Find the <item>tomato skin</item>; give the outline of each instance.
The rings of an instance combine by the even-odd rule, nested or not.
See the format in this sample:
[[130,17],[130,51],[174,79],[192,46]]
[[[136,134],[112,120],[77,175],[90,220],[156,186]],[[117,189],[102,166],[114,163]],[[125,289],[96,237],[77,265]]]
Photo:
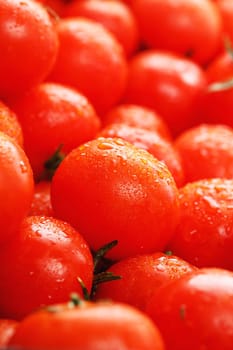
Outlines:
[[175,233],[169,245],[169,249],[171,249],[175,255],[177,255],[196,266],[201,267],[218,267],[233,270],[233,258],[232,254],[233,244],[233,179],[222,179],[212,179],[200,180],[196,182],[189,183],[180,189],[180,221]]
[[139,42],[139,35],[136,20],[130,8],[126,6],[122,3],[118,1],[114,0],[90,0],[86,1],[74,1],[69,4],[64,8],[63,17],[83,17],[91,19],[96,21],[101,24],[115,36],[122,46],[124,50],[127,57],[131,56],[136,50],[138,46]]
[[164,119],[173,135],[176,136],[184,130],[199,123],[199,104],[207,84],[205,75],[199,66],[187,59],[176,56],[166,52],[161,52],[153,50],[147,50],[134,56],[129,65],[129,77],[127,86],[124,97],[124,102],[137,104],[154,109]]
[[138,22],[139,30],[142,38],[150,48],[169,51],[189,57],[198,63],[203,64],[208,63],[214,56],[221,45],[222,23],[220,14],[216,6],[209,0],[178,0],[174,1],[168,0],[132,0],[132,9]]
[[36,350],[75,350],[113,350],[117,349],[126,350],[164,350],[163,341],[157,329],[149,318],[145,315],[133,308],[122,304],[104,303],[86,303],[74,308],[64,307],[62,311],[62,304],[58,312],[40,311],[29,316],[22,321],[17,331],[11,340],[9,345],[21,347],[25,350],[33,349]]
[[0,243],[1,245],[13,236],[28,212],[31,204],[34,186],[32,171],[28,160],[22,148],[11,138],[0,131],[0,180]]
[[231,54],[227,51],[224,51],[224,52],[220,54],[213,60],[211,62],[207,68],[205,72],[207,77],[208,83],[218,82],[230,80],[233,74],[233,58]]
[[9,136],[13,138],[22,148],[23,146],[23,134],[21,126],[18,120],[16,115],[7,105],[0,101],[0,131],[5,133]]
[[53,216],[53,212],[52,207],[50,196],[50,191],[51,183],[48,181],[42,181],[36,184],[35,185],[34,194],[30,210],[28,214],[28,216]]
[[94,251],[112,240],[118,240],[119,244],[109,253],[109,257],[117,259],[141,253],[148,253],[163,249],[173,233],[179,219],[179,208],[177,187],[172,176],[165,165],[156,159],[146,151],[136,148],[131,144],[121,139],[99,138],[86,143],[74,150],[66,157],[57,170],[52,180],[51,191],[51,199],[55,215],[65,220],[78,229]]
[[231,42],[233,41],[233,23],[232,25],[233,19],[233,4],[231,1],[227,0],[216,0],[216,5],[221,15],[223,24],[223,35],[230,38]]
[[11,99],[15,96],[20,95],[24,92],[42,81],[46,77],[55,61],[58,48],[58,38],[56,30],[47,12],[38,2],[29,0],[20,1],[18,0],[1,0],[0,3],[0,52],[4,52],[4,55],[1,55],[0,66],[0,98],[5,99]]
[[59,84],[51,83],[40,84],[15,102],[12,107],[17,114],[23,130],[24,140],[24,149],[30,161],[34,174],[36,180],[43,178],[45,170],[45,162],[50,159],[62,144],[61,152],[65,154],[69,152],[74,148],[87,141],[94,138],[100,127],[100,121],[92,105],[82,94],[75,90]]
[[116,137],[121,138],[131,143],[137,147],[145,150],[152,154],[157,159],[164,162],[167,166],[173,177],[178,187],[181,187],[184,183],[184,177],[183,170],[179,153],[176,150],[172,143],[164,139],[156,132],[134,127],[129,126],[121,124],[112,124],[105,128],[100,131],[99,136],[106,137]]
[[99,284],[95,294],[95,300],[111,299],[118,302],[126,303],[138,308],[144,312],[148,301],[156,290],[160,288],[163,285],[171,281],[179,278],[185,274],[190,273],[196,270],[196,268],[187,262],[173,255],[169,256],[159,252],[149,255],[140,255],[122,260],[112,265],[108,270],[114,274],[114,275],[121,276],[121,279]]
[[68,224],[55,219],[51,217],[35,216],[31,216],[24,220],[18,233],[0,252],[0,262],[2,267],[0,271],[0,316],[10,318],[21,319],[34,310],[52,303],[65,302],[69,297],[70,293],[75,292],[82,294],[81,287],[77,280],[77,276],[81,278],[90,292],[92,283],[93,263],[91,254],[89,248],[81,235]]
[[14,320],[8,319],[0,319],[0,346],[2,347],[8,345],[9,342],[11,337],[12,337],[16,330],[18,326],[19,322]]
[[196,127],[191,128],[179,135],[174,144],[181,157],[183,167],[185,183],[207,178],[226,178],[231,179],[233,176],[233,129],[224,125],[218,125],[202,124]]
[[232,350],[233,338],[232,328],[233,302],[233,273],[227,270],[215,269],[201,269],[201,270],[185,276],[162,287],[156,292],[148,302],[147,309],[147,313],[154,321],[160,330],[165,341],[166,350],[199,350],[203,349],[208,350],[217,350],[221,349],[228,350]]
[[67,85],[76,89],[82,93],[88,98],[95,108],[100,116],[105,113],[120,100],[124,92],[127,81],[127,62],[123,50],[121,46],[109,31],[108,31],[101,25],[92,20],[84,18],[73,17],[60,20],[57,27],[60,44],[58,55],[54,66],[48,78],[49,80]]
[[137,105],[131,104],[120,104],[109,110],[109,111],[103,118],[102,122],[103,126],[107,126],[107,125],[115,123],[119,124],[120,123],[131,126],[142,128],[147,130],[154,131],[158,132],[162,137],[166,139],[171,140],[171,135],[169,131],[168,127],[160,115],[153,110],[148,108]]

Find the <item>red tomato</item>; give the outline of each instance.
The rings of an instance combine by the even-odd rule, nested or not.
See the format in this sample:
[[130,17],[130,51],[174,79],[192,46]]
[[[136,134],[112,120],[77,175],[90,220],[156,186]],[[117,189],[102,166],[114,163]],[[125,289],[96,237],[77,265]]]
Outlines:
[[232,78],[233,74],[233,59],[230,47],[229,50],[216,58],[209,66],[206,72],[207,79],[210,84],[206,89],[205,93],[203,96],[200,106],[200,114],[202,118],[205,122],[214,123],[221,123],[233,127],[232,115],[233,103],[233,82]]
[[23,146],[23,134],[21,126],[19,122],[15,113],[6,105],[0,101],[0,131],[5,133],[9,136],[13,138],[22,148]]
[[42,83],[19,99],[12,107],[17,114],[23,130],[24,140],[24,148],[32,166],[34,176],[37,180],[44,177],[45,170],[45,162],[49,160],[58,149],[62,145],[61,151],[64,155],[84,142],[94,138],[100,126],[100,122],[90,102],[80,93],[70,88],[58,84],[50,83]]
[[221,15],[223,23],[223,35],[228,36],[233,43],[233,2],[228,0],[216,0],[216,4]]
[[47,12],[38,2],[31,0],[0,0],[0,51],[2,54],[0,60],[0,98],[10,99],[14,96],[19,94],[41,82],[46,77],[55,61],[58,48],[58,39],[56,30]]
[[0,319],[0,346],[2,347],[8,345],[9,342],[11,337],[12,337],[15,332],[17,328],[19,323],[17,321],[8,319]]
[[209,0],[148,0],[131,0],[132,9],[138,22],[140,33],[142,38],[149,47],[152,48],[171,51],[175,53],[190,57],[195,61],[202,64],[209,62],[214,56],[219,48],[221,43],[222,23],[220,14],[216,6]]
[[51,199],[55,215],[65,220],[78,229],[93,249],[95,250],[113,240],[118,240],[119,244],[109,253],[109,257],[117,259],[141,253],[150,253],[158,250],[162,250],[170,239],[178,222],[179,212],[178,194],[174,179],[164,164],[145,151],[137,148],[122,139],[100,138],[84,144],[70,153],[63,161],[53,177],[51,189]]
[[82,350],[114,350],[118,349],[125,350],[134,350],[138,349],[143,350],[164,350],[163,341],[156,327],[148,317],[134,308],[122,304],[110,303],[82,303],[78,307],[65,305],[54,306],[52,312],[48,310],[39,311],[26,317],[20,324],[15,334],[10,342],[11,346],[21,347],[25,350],[65,350],[69,349]]
[[174,256],[170,256],[160,253],[156,253],[149,255],[140,255],[122,260],[112,265],[109,269],[114,275],[121,276],[121,279],[98,284],[94,299],[111,299],[115,301],[127,303],[144,311],[148,301],[155,291],[163,285],[171,281],[179,278],[185,274],[195,271],[196,268],[178,257]]
[[203,120],[208,123],[223,124],[227,125],[233,128],[232,109],[233,111],[233,80],[229,81],[229,83],[223,80],[216,85],[210,85],[206,91],[205,95],[204,95],[201,103],[200,112],[202,119]]
[[181,207],[180,221],[172,240],[169,245],[174,254],[182,258],[199,267],[219,267],[233,270],[233,257],[232,253],[233,249],[233,180],[221,179],[208,179],[190,183],[180,189],[180,209]]
[[210,64],[206,70],[206,75],[209,83],[219,82],[223,82],[231,79],[233,74],[233,56],[231,52],[230,51],[226,51],[216,57]]
[[191,274],[182,276],[181,278],[161,287],[152,297],[148,302],[147,308],[147,312],[154,321],[160,330],[165,341],[166,350],[221,350],[232,350],[233,338],[232,326],[233,318],[233,273],[227,270],[215,269],[202,269]]
[[53,216],[53,212],[52,207],[50,196],[50,191],[51,183],[48,181],[41,181],[35,185],[34,195],[30,210],[28,214],[30,216],[40,215],[49,216]]
[[1,173],[0,182],[0,244],[10,239],[10,235],[14,235],[20,224],[28,212],[31,204],[33,193],[33,188],[34,186],[32,172],[29,162],[24,152],[18,144],[4,133],[0,132],[0,175]]
[[113,124],[104,128],[99,134],[99,136],[108,137],[116,137],[121,138],[131,143],[137,147],[145,150],[152,154],[157,159],[164,162],[167,166],[173,177],[178,187],[182,186],[184,183],[184,176],[181,161],[179,154],[174,147],[172,143],[164,139],[156,132],[134,127],[122,124]]
[[184,130],[194,125],[199,123],[199,109],[197,112],[197,107],[199,107],[199,102],[206,87],[206,78],[201,68],[194,63],[187,59],[181,58],[165,52],[159,52],[151,50],[147,50],[134,56],[129,67],[129,74],[128,85],[126,90],[124,99],[126,103],[133,103],[148,107],[153,109],[161,115],[174,135],[178,134]]
[[103,114],[120,100],[123,94],[127,80],[127,63],[121,46],[109,31],[108,31],[101,25],[91,20],[77,17],[75,18],[69,18],[60,20],[57,27],[60,43],[60,47],[56,62],[49,77],[50,80],[69,85],[77,89],[89,99],[96,109],[100,116]]
[[141,128],[149,130],[158,132],[163,138],[170,140],[171,136],[167,126],[163,119],[154,110],[144,107],[138,105],[128,104],[121,104],[111,109],[104,117],[102,121],[104,126],[115,123],[122,123],[127,125]]
[[180,135],[175,142],[175,146],[181,157],[184,173],[185,181],[190,182],[206,178],[233,178],[233,129],[223,125],[214,125],[202,124],[194,128],[189,129]]
[[77,276],[82,279],[87,289],[90,291],[92,283],[93,264],[92,257],[89,248],[81,235],[68,224],[50,217],[37,216],[33,216],[25,219],[18,233],[0,252],[0,316],[9,318],[20,319],[36,309],[54,303],[65,302],[69,297],[72,292],[82,293],[81,287],[77,280]]
[[126,56],[131,56],[136,50],[139,42],[137,24],[133,14],[129,7],[120,2],[116,0],[87,0],[83,1],[73,1],[64,8],[63,17],[71,17],[78,16],[88,18],[96,21],[104,26],[108,30],[113,34],[123,47],[125,52]]

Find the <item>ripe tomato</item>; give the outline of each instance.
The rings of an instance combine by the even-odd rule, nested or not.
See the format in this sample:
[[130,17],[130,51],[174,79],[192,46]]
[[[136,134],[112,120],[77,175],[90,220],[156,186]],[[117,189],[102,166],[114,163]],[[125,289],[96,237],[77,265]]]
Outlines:
[[101,25],[92,20],[77,17],[73,18],[61,19],[58,24],[57,28],[60,42],[60,46],[56,62],[49,76],[49,80],[69,85],[77,89],[87,97],[94,106],[100,116],[119,101],[123,94],[127,80],[127,65],[123,50],[121,46],[109,31],[108,31]]
[[232,104],[233,96],[233,88],[232,90],[233,83],[232,79],[233,73],[233,59],[231,49],[230,47],[228,51],[216,57],[216,58],[209,66],[206,72],[206,76],[208,80],[209,84],[202,98],[200,106],[200,112],[202,120],[211,123],[221,123],[233,127],[232,114],[233,102]]
[[181,207],[180,221],[172,240],[169,245],[174,254],[182,258],[199,267],[219,267],[233,270],[233,257],[232,253],[233,249],[233,180],[221,179],[207,179],[189,183],[180,190],[180,209]]
[[54,154],[60,146],[63,154],[67,153],[84,142],[94,138],[100,126],[100,121],[89,101],[80,93],[70,88],[58,84],[50,83],[44,83],[39,85],[16,101],[12,107],[17,114],[23,130],[24,140],[24,149],[30,161],[34,174],[36,180],[43,178],[46,169],[45,164]]
[[121,138],[131,143],[137,147],[145,150],[152,154],[157,159],[164,162],[167,166],[173,177],[178,187],[182,186],[184,183],[184,176],[181,161],[179,154],[174,147],[172,143],[164,139],[156,132],[130,126],[122,124],[113,124],[108,126],[101,130],[98,136],[109,137],[116,137]]
[[162,137],[171,140],[171,136],[167,126],[163,119],[154,110],[144,107],[138,105],[130,104],[120,104],[113,108],[103,117],[102,122],[104,126],[115,123],[119,124],[120,123],[149,130],[158,132]]
[[209,0],[152,0],[131,0],[132,9],[138,22],[139,30],[142,38],[150,48],[166,50],[192,58],[195,61],[202,64],[209,62],[214,56],[219,48],[221,43],[222,25],[221,16],[215,5]]
[[233,96],[232,79],[229,84],[224,81],[221,81],[220,84],[214,85],[210,85],[203,96],[200,109],[201,116],[204,121],[208,123],[223,124],[227,125],[233,128],[232,109],[233,111]]
[[92,257],[89,248],[81,235],[68,224],[55,219],[51,217],[35,216],[26,218],[22,224],[20,229],[12,240],[0,250],[0,313],[1,317],[20,319],[36,309],[54,303],[65,302],[72,292],[82,293],[81,287],[77,280],[77,276],[82,279],[87,289],[90,291],[92,283],[93,264]]
[[231,79],[233,74],[233,56],[231,52],[227,50],[217,56],[214,60],[213,59],[205,72],[209,83],[212,83],[217,82],[217,83],[226,81]]
[[31,349],[36,350],[95,350],[99,349],[104,350],[113,350],[117,349],[126,350],[164,350],[163,341],[156,327],[148,317],[134,308],[122,304],[112,303],[87,303],[82,302],[80,306],[74,307],[67,305],[54,306],[52,312],[48,310],[42,310],[28,316],[22,321],[13,337],[10,341],[9,345],[18,347],[27,350]]
[[78,229],[90,245],[92,249],[96,250],[110,241],[118,240],[119,244],[109,253],[109,258],[118,259],[140,253],[149,253],[163,249],[172,235],[179,219],[179,213],[178,192],[173,177],[164,164],[145,151],[137,148],[122,139],[106,138],[98,138],[82,145],[70,153],[63,161],[57,170],[52,180],[51,193],[52,205],[56,216],[65,220]]
[[190,272],[195,271],[196,268],[187,262],[175,256],[170,256],[160,253],[156,253],[149,255],[140,255],[122,260],[112,265],[109,269],[114,275],[121,276],[121,279],[111,281],[104,283],[100,283],[97,287],[95,295],[95,299],[111,299],[115,301],[126,303],[145,311],[146,306],[148,301],[155,291],[163,285],[171,281],[179,278],[183,275]]
[[58,48],[58,36],[54,25],[46,10],[37,1],[29,0],[0,0],[0,50],[1,54],[0,63],[0,98],[11,99],[16,95],[22,94],[26,90],[41,82],[47,75],[54,64]]
[[18,326],[19,322],[9,319],[0,319],[0,346],[2,347],[8,345],[10,338],[12,337],[16,330]]
[[178,134],[184,130],[194,125],[199,123],[199,102],[206,87],[206,78],[203,71],[193,62],[187,59],[178,57],[166,52],[160,52],[152,50],[147,50],[134,56],[129,66],[129,77],[124,99],[125,103],[133,103],[148,107],[153,109],[161,115],[174,135]]
[[41,216],[53,216],[53,212],[52,207],[50,196],[50,191],[51,183],[48,181],[42,181],[36,184],[35,185],[34,194],[30,210],[28,214],[30,216],[40,215]]
[[34,187],[32,171],[28,159],[20,146],[11,138],[0,131],[0,207],[0,246],[4,242],[10,239],[10,236],[15,234],[15,232],[18,228],[21,222],[27,214],[31,204],[33,193],[33,187]]
[[214,125],[202,124],[194,128],[189,129],[180,135],[175,142],[175,146],[181,157],[184,173],[185,181],[190,182],[206,178],[233,178],[233,129],[223,125]]
[[179,279],[163,286],[155,292],[151,299],[148,301],[147,312],[154,321],[160,330],[165,341],[165,346],[167,350],[218,350],[222,349],[227,350],[232,350],[233,338],[232,326],[233,320],[233,273],[227,270],[215,269],[203,269],[183,276]]
[[69,4],[64,8],[63,17],[73,17],[79,16],[91,19],[96,21],[104,26],[108,30],[113,34],[123,47],[125,52],[126,56],[130,56],[136,51],[139,41],[137,24],[133,14],[129,7],[120,2],[116,0],[86,0],[84,1],[74,1]]
[[0,101],[0,131],[3,132],[14,139],[22,148],[23,146],[23,134],[21,126],[19,122],[15,113],[6,105]]
[[223,24],[223,35],[228,36],[233,43],[233,5],[232,1],[226,0],[216,0],[216,6],[217,6],[222,18]]

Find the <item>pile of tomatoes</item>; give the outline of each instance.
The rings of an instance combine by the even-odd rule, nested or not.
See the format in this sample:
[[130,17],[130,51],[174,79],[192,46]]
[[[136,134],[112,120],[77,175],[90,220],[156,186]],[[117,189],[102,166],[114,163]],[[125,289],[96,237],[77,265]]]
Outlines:
[[233,1],[226,0],[0,0],[0,345],[1,349],[47,350],[232,350],[233,346],[233,44]]

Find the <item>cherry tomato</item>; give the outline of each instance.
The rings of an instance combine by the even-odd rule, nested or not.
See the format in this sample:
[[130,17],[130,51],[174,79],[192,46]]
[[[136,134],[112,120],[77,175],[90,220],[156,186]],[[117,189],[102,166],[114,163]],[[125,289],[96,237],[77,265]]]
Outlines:
[[232,116],[232,111],[233,105],[232,101],[233,91],[233,82],[232,78],[233,74],[233,60],[232,51],[229,47],[226,52],[216,57],[215,61],[212,61],[208,68],[206,72],[206,76],[208,80],[209,84],[204,93],[200,105],[200,114],[203,121],[210,123],[221,123],[233,127]]
[[111,241],[118,240],[119,244],[107,255],[115,260],[140,253],[149,253],[163,249],[172,235],[179,219],[178,191],[173,178],[166,165],[156,159],[146,151],[137,148],[122,139],[114,138],[98,138],[98,139],[87,142],[71,152],[61,163],[52,180],[51,191],[51,199],[55,215],[70,223],[72,226],[76,227],[85,238],[94,251]]
[[233,180],[221,179],[207,179],[189,183],[180,190],[180,209],[181,207],[180,221],[172,240],[169,245],[174,254],[182,258],[199,267],[219,267],[233,270],[233,257],[232,253],[233,247]]
[[123,304],[113,303],[93,303],[81,302],[79,306],[68,305],[55,305],[46,310],[39,311],[32,314],[25,318],[20,324],[16,332],[9,343],[12,346],[21,347],[25,350],[42,350],[65,350],[69,349],[82,350],[94,350],[98,349],[105,350],[113,350],[117,349],[126,350],[134,350],[138,349],[143,350],[164,350],[163,341],[159,332],[152,322],[146,315],[131,307]]
[[12,107],[17,114],[23,130],[24,140],[24,149],[30,161],[34,174],[36,180],[43,178],[46,168],[46,163],[61,146],[60,152],[64,155],[84,142],[94,138],[100,126],[100,121],[89,101],[80,93],[70,88],[58,84],[50,83],[44,83],[39,85],[15,102]]
[[48,13],[37,1],[29,0],[0,0],[0,50],[1,54],[0,63],[0,98],[11,99],[16,95],[22,94],[23,92],[39,83],[46,77],[55,61],[58,49],[58,38],[56,29]]
[[232,328],[233,316],[233,273],[226,270],[208,268],[200,270],[190,274],[182,276],[181,278],[163,286],[155,292],[151,299],[148,301],[147,312],[154,321],[160,330],[165,341],[165,346],[167,350],[199,350],[203,349],[208,350],[217,350],[221,349],[228,350],[232,350],[233,338]]
[[0,131],[0,172],[1,176],[0,187],[0,245],[10,239],[11,235],[14,235],[19,226],[29,210],[32,199],[34,185],[32,171],[28,159],[20,146],[11,138]]
[[81,235],[68,224],[50,217],[36,216],[28,217],[24,220],[18,233],[11,241],[0,250],[0,262],[1,266],[0,275],[0,316],[9,318],[20,319],[36,309],[54,303],[65,302],[69,297],[72,292],[83,293],[77,277],[81,278],[89,292],[92,284],[93,263],[92,258],[89,248]]
[[188,128],[199,123],[199,102],[206,88],[206,78],[203,71],[193,62],[187,59],[178,57],[166,52],[160,52],[153,50],[147,50],[134,56],[129,66],[129,77],[124,99],[125,103],[134,103],[151,108],[158,112],[165,121],[173,134],[176,135]]
[[86,0],[84,1],[74,1],[66,6],[63,13],[63,17],[72,17],[77,16],[88,18],[96,21],[104,26],[108,30],[113,34],[123,47],[125,52],[126,56],[130,56],[136,51],[139,41],[137,24],[133,14],[129,7],[120,2],[116,0]]
[[226,81],[231,79],[233,75],[233,53],[229,50],[227,50],[217,56],[214,60],[213,59],[205,72],[209,83],[212,83],[217,82],[217,83]]
[[30,210],[28,214],[30,216],[38,216],[36,215],[43,216],[53,216],[53,212],[52,207],[50,196],[50,191],[51,183],[48,181],[42,181],[36,184],[35,185],[34,194]]
[[111,299],[115,301],[126,303],[145,311],[146,306],[148,301],[155,291],[163,285],[171,281],[179,278],[185,274],[194,271],[196,268],[187,262],[175,256],[170,255],[170,256],[160,253],[156,253],[149,255],[140,255],[122,260],[112,265],[108,271],[122,278],[104,283],[100,283],[97,287],[95,295],[95,299]]
[[166,50],[192,58],[195,61],[202,64],[209,62],[214,56],[219,48],[221,43],[222,23],[220,14],[216,6],[209,0],[155,0],[131,0],[132,9],[138,22],[139,30],[142,38],[150,48]]
[[23,134],[21,126],[15,113],[5,104],[0,101],[0,131],[5,133],[9,136],[13,138],[22,148],[23,146]]
[[12,337],[16,330],[18,326],[19,322],[9,319],[0,319],[0,346],[2,347],[8,345],[9,342],[11,337]]
[[156,132],[134,127],[122,124],[113,124],[108,126],[101,130],[98,136],[109,137],[116,137],[121,138],[131,143],[137,147],[145,150],[152,154],[156,158],[162,161],[166,164],[174,179],[178,187],[182,186],[184,183],[184,176],[181,161],[179,154],[174,147],[172,143],[164,139]]
[[167,126],[162,117],[157,114],[154,110],[144,107],[138,105],[130,104],[120,104],[110,110],[103,118],[102,122],[104,126],[115,123],[119,124],[120,123],[149,130],[158,132],[162,137],[171,140],[171,136]]
[[184,173],[185,181],[190,182],[206,178],[233,178],[233,129],[224,125],[214,125],[202,124],[194,128],[189,129],[180,135],[175,142],[175,146],[181,157]]
[[224,36],[228,36],[233,43],[233,5],[232,1],[226,0],[216,0],[216,5],[221,15],[223,23],[223,34]]
[[123,49],[111,33],[101,25],[92,20],[86,18],[75,17],[60,20],[57,27],[60,44],[57,60],[49,76],[49,80],[69,85],[77,89],[87,97],[94,106],[100,116],[106,112],[121,99],[127,82],[127,65]]

